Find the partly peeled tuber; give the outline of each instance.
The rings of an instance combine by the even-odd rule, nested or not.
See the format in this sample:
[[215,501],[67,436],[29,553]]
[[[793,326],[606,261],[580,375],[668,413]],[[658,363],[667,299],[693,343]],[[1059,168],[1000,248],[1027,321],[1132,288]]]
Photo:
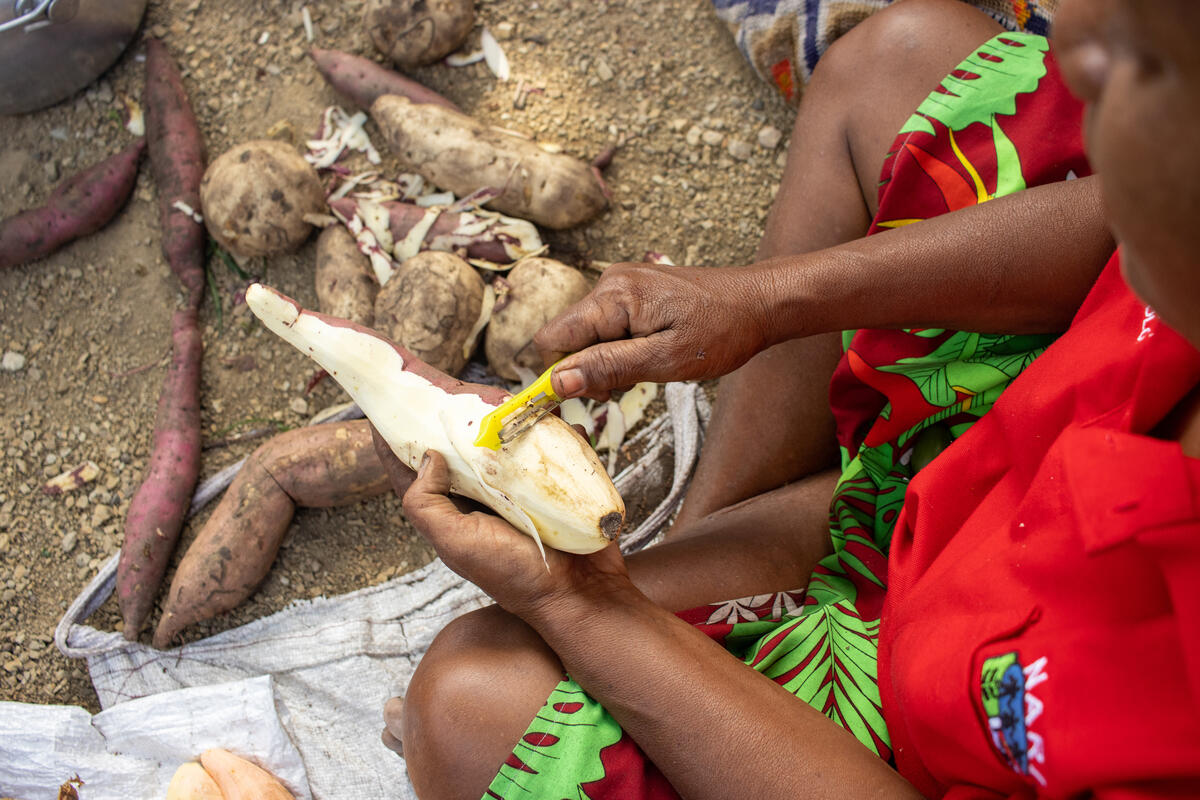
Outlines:
[[224,749],[216,748],[205,751],[201,756],[201,762],[205,771],[212,777],[219,787],[224,800],[294,800],[294,796],[268,771],[247,760],[235,755]]
[[177,769],[171,780],[167,791],[166,800],[225,800],[217,784],[199,762],[186,762]]
[[576,553],[597,552],[615,539],[624,520],[624,504],[594,451],[568,424],[550,414],[498,450],[474,446],[481,420],[509,396],[498,388],[460,382],[431,368],[403,348],[360,326],[302,309],[295,301],[258,283],[246,290],[247,305],[270,329],[318,362],[354,399],[402,463],[416,470],[425,452],[433,448],[446,459],[451,479],[451,491],[488,505],[517,528],[555,549]]

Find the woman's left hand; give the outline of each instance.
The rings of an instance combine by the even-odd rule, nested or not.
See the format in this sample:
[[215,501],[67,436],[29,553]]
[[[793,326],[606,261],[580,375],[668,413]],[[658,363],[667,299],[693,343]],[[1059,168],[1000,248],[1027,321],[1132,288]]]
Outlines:
[[487,592],[501,607],[522,618],[552,612],[554,602],[591,589],[611,591],[616,583],[632,585],[616,542],[596,553],[577,556],[545,547],[545,562],[533,539],[494,514],[472,509],[469,501],[449,498],[450,475],[443,456],[429,450],[415,479],[376,433],[376,449],[402,499],[407,520],[430,542],[447,567]]

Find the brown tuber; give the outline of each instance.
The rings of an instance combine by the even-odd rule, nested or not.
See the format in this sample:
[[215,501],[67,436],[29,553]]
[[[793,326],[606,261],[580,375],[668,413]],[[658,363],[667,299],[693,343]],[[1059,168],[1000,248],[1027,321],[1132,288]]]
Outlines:
[[215,160],[205,173],[199,190],[206,227],[214,239],[229,252],[240,258],[271,255],[295,250],[308,238],[313,228],[305,216],[326,211],[323,187],[314,168],[290,145],[275,140],[255,140],[235,147]]
[[435,251],[425,251],[403,262],[381,290],[375,302],[375,328],[384,336],[398,343],[436,369],[454,376],[465,367],[469,356],[464,347],[475,328],[483,307],[485,285],[478,273],[462,259],[450,253]]
[[407,68],[430,64],[453,52],[462,45],[473,27],[475,18],[474,0],[368,0],[364,16],[364,26],[376,49],[400,67]]
[[549,258],[531,258],[520,262],[504,277],[510,288],[502,299],[498,300],[487,329],[485,349],[489,364],[498,375],[510,380],[521,380],[518,367],[540,372],[544,366],[536,348],[532,343],[534,335],[550,320],[586,295],[590,289],[589,281],[577,270]]

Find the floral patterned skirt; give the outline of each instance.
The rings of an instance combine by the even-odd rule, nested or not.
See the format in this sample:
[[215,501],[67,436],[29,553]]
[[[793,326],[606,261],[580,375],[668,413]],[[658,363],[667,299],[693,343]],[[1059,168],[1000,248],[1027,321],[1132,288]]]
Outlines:
[[[796,576],[800,591],[752,597],[693,609],[678,615],[724,646],[732,654],[842,725],[882,758],[891,759],[890,740],[881,709],[876,659],[891,534],[911,476],[984,414],[1010,382],[1044,350],[1054,337],[995,335],[936,329],[847,331],[844,354],[830,386],[843,470],[829,510],[833,551],[810,576]],[[879,210],[869,233],[875,234],[1038,185],[1088,175],[1081,137],[1082,106],[1065,90],[1044,36],[1007,32],[984,43],[931,93],[898,134],[884,164],[879,189]],[[493,798],[674,798],[676,792],[611,716],[574,682],[566,679],[554,690],[485,794]]]

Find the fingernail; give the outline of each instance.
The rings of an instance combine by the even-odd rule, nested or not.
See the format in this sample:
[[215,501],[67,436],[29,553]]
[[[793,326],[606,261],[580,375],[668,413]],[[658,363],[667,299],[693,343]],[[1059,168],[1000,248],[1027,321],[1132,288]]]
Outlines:
[[430,455],[427,451],[423,457],[421,462],[419,466],[417,474],[418,478],[423,477],[423,476],[430,461]]
[[578,369],[568,369],[560,371],[556,371],[555,376],[558,380],[560,394],[564,399],[573,397],[581,393],[584,387],[584,380],[582,372]]

